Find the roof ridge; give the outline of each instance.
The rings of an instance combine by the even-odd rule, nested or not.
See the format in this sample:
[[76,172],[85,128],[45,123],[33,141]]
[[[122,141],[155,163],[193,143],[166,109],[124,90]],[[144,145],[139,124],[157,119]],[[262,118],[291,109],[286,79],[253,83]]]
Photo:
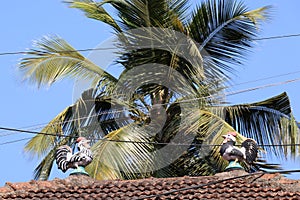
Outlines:
[[[54,199],[69,198],[110,199],[130,199],[147,198],[164,199],[174,197],[181,199],[192,199],[196,198],[215,199],[222,199],[227,198],[231,199],[241,199],[269,197],[288,198],[292,196],[300,197],[300,180],[294,180],[286,178],[280,174],[272,174],[254,173],[250,174],[242,170],[236,170],[232,171],[219,173],[213,176],[190,176],[159,178],[151,177],[143,179],[129,180],[97,180],[90,177],[78,175],[70,176],[64,179],[57,178],[48,181],[32,180],[28,182],[14,183],[7,182],[4,187],[0,187],[0,198],[6,199],[29,198],[43,198]],[[236,194],[240,194],[238,198],[235,197]]]

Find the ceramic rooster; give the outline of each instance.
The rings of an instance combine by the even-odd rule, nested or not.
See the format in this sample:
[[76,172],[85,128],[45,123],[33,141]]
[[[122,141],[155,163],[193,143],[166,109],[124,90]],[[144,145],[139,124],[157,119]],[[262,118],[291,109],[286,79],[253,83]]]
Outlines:
[[241,146],[240,148],[236,146],[235,147],[236,139],[236,135],[238,135],[234,132],[230,132],[225,135],[223,135],[224,139],[223,143],[220,149],[220,153],[221,155],[224,159],[229,161],[229,166],[224,170],[227,170],[231,168],[242,168],[239,164],[238,162],[243,162],[245,163],[247,167],[251,166],[255,160],[256,160],[258,151],[258,147],[257,143],[253,139],[249,139],[249,138],[242,142]]
[[84,169],[84,167],[91,163],[93,159],[92,153],[90,149],[89,140],[88,140],[84,137],[79,137],[76,141],[78,150],[79,151],[73,154],[72,150],[69,146],[65,145],[62,146],[57,149],[55,159],[56,157],[56,162],[59,169],[60,169],[64,172],[71,168],[75,169],[73,173],[80,173],[87,174]]

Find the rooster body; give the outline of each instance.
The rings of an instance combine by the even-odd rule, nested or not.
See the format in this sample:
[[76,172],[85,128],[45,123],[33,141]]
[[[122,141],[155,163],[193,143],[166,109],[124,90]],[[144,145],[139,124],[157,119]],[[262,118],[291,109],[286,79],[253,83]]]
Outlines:
[[90,141],[83,137],[79,137],[76,141],[78,146],[78,152],[77,152],[73,154],[72,150],[69,146],[65,145],[62,146],[57,149],[55,159],[56,157],[56,162],[59,169],[60,169],[64,172],[71,168],[76,169],[80,167],[84,167],[91,163],[93,159],[92,153],[90,149],[90,145],[87,143]]
[[258,146],[256,142],[252,139],[247,139],[241,144],[241,148],[235,146],[236,140],[236,133],[232,132],[231,132],[226,135],[223,135],[224,139],[223,143],[220,149],[220,153],[221,155],[225,160],[238,162],[244,162],[247,166],[252,165],[255,160],[256,160],[258,151]]

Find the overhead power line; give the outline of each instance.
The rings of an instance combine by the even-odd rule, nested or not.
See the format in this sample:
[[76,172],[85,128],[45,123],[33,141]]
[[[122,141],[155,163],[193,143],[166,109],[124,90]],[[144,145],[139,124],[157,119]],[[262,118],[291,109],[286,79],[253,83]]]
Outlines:
[[269,84],[264,85],[256,87],[246,89],[237,91],[231,92],[226,93],[225,95],[230,96],[230,95],[234,95],[238,94],[252,91],[266,88],[271,87],[282,85],[294,82],[296,82],[300,81],[300,78],[295,78],[297,79],[291,79],[286,81],[280,82]]
[[[268,84],[256,87],[230,92],[224,94],[229,96],[252,91],[266,88],[271,87],[282,85],[294,82],[300,81],[300,78],[296,78],[298,79],[292,79],[280,82]],[[74,119],[67,120],[63,122],[55,123],[50,124],[52,125],[59,125],[63,123],[72,122],[78,120],[86,119],[90,117],[94,117],[106,114],[112,114],[122,112],[124,112],[123,108],[122,110],[119,110],[107,111],[92,115],[84,117],[72,118]],[[33,125],[18,129],[21,130],[26,130],[24,131],[28,133],[28,130],[23,129],[26,128],[30,128],[30,130],[36,130],[40,128],[41,128],[50,123],[42,123],[34,125]],[[185,103],[203,99],[207,98],[211,98],[214,96],[212,95],[205,97],[193,98],[191,99],[178,101],[177,103]],[[3,132],[0,132],[0,138],[1,137],[2,137],[14,134],[16,133],[13,133],[1,134]],[[155,104],[158,105],[168,105],[168,103],[163,103],[165,104]],[[283,74],[282,76],[287,75],[293,73],[293,71],[291,73]],[[281,76],[281,75],[276,75],[275,77]],[[32,131],[33,133],[37,133],[36,131]],[[58,133],[55,134],[62,134],[62,132]],[[128,111],[132,110],[133,109],[128,109]],[[8,130],[3,130],[6,131],[10,131]],[[297,71],[296,71],[295,73],[299,72]],[[263,79],[259,79],[257,80],[261,80]],[[267,77],[270,78],[272,77]]]
[[[260,82],[258,81],[263,81],[271,79],[285,76],[292,75],[300,73],[300,70],[292,72],[290,72],[276,75],[262,78],[248,81],[243,82],[234,84],[229,86],[233,87],[243,85],[251,83]],[[298,66],[297,68],[299,68]]]
[[[113,140],[105,138],[89,138],[92,139],[100,141],[98,140],[100,140],[104,142],[108,142],[125,143],[144,144],[159,145],[165,145],[184,146],[191,146],[210,147],[221,146],[221,144],[207,144],[187,143],[180,143],[160,142],[153,142],[141,141],[121,140]],[[42,132],[34,131],[19,129],[3,127],[0,127],[1,130],[11,131],[23,133],[28,133],[38,135],[45,135],[57,137],[67,137],[77,139],[78,137],[79,136],[62,135],[64,134],[54,133],[46,133]],[[264,147],[287,146],[300,146],[300,144],[258,144],[258,146]],[[15,142],[19,142],[17,141],[9,141],[11,142],[6,142],[7,144]],[[20,141],[28,139],[32,139],[30,138],[26,138],[19,140]],[[0,144],[1,146],[1,142]]]
[[[297,79],[290,79],[285,81],[268,84],[242,90],[241,90],[230,92],[225,93],[225,95],[232,96],[230,95],[235,95],[247,92],[253,91],[270,87],[273,87],[286,84],[300,81],[300,78],[295,78]],[[86,119],[90,117],[94,117],[106,114],[112,114],[117,113],[124,112],[123,108],[122,110],[119,110],[107,111],[92,115],[84,117],[72,118],[74,119],[67,120],[61,123],[53,123],[50,125],[56,125],[64,123],[71,122],[78,120]],[[196,98],[192,98],[192,99],[178,101],[177,103],[186,103],[203,99],[206,99],[214,97],[214,95],[210,95],[210,96]],[[29,130],[35,130],[41,128],[50,123],[40,123],[40,124],[24,127],[27,128],[32,128]],[[162,106],[167,105],[170,103],[165,103],[163,104],[157,104],[155,105],[160,105]],[[133,109],[128,109],[128,111],[132,110]],[[276,75],[278,76],[273,76],[276,77],[281,75]],[[0,135],[1,138],[3,136],[1,135]],[[263,79],[259,79],[257,80],[261,80]],[[297,72],[296,70],[295,74]],[[11,134],[6,134],[9,135]]]
[[1,143],[0,142],[0,146],[4,145],[18,142],[28,140],[33,138],[31,137],[26,137],[28,138],[24,138],[15,140],[13,140]]
[[281,35],[275,36],[265,37],[253,39],[257,41],[262,40],[268,40],[281,39],[285,38],[298,37],[300,36],[300,32],[299,34],[293,34]]
[[[46,133],[42,132],[34,131],[19,129],[3,127],[0,127],[1,130],[12,131],[14,132],[27,133],[39,135],[45,135],[57,137],[67,137],[77,139],[78,137],[79,136],[62,135],[64,134],[56,133]],[[92,139],[105,141],[110,142],[120,142],[127,143],[144,144],[162,145],[172,145],[185,146],[189,146],[193,144],[174,143],[165,143],[151,142],[139,141],[121,140],[111,140],[104,138],[92,138]],[[217,146],[215,145],[208,145],[211,146]],[[200,144],[196,144],[194,145],[198,145]],[[201,146],[205,146],[205,143],[204,145]]]
[[[266,88],[282,85],[288,84],[289,83],[296,82],[300,81],[300,78],[295,78],[297,79],[290,79],[285,81],[273,83],[272,84],[268,84],[255,87],[249,88],[242,90],[235,91],[231,92],[227,92],[223,95],[227,96],[236,95],[242,93],[253,91]],[[212,98],[218,95],[208,95],[210,96],[195,98],[184,100],[179,101],[178,103],[184,103],[199,100],[207,98]],[[156,104],[159,105],[167,105],[167,103],[163,104]]]
[[[300,32],[299,34],[294,34],[282,35],[266,37],[259,38],[255,38],[250,41],[253,41],[272,40],[279,39],[289,38],[298,37],[300,36]],[[81,52],[94,51],[98,51],[111,50],[118,49],[115,47],[111,47],[103,48],[105,47],[100,47],[98,48],[94,48],[78,49],[71,51],[57,51],[57,53],[61,53],[76,52]],[[0,53],[0,56],[11,55],[26,54],[30,52],[31,51],[17,51],[13,52],[4,52]],[[218,41],[214,43],[219,43],[231,41],[237,41],[235,40],[226,40],[222,41]],[[143,48],[141,45],[140,48]],[[183,44],[181,45],[185,45],[187,44]],[[178,43],[177,45],[174,46],[178,46]]]

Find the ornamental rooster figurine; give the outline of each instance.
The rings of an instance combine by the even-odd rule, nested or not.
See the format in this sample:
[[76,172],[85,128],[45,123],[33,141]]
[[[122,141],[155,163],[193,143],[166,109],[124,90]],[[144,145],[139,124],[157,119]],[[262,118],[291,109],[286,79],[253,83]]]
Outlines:
[[83,174],[88,175],[88,174],[84,169],[84,167],[91,163],[93,159],[92,153],[90,149],[89,140],[88,140],[84,137],[79,137],[76,141],[78,150],[79,151],[73,154],[72,150],[69,146],[65,145],[62,146],[57,149],[55,157],[58,168],[62,170],[65,173],[68,169],[72,168],[75,169],[71,174]]
[[241,148],[235,146],[237,133],[235,132],[230,132],[225,135],[223,135],[224,139],[224,140],[220,149],[220,153],[221,155],[224,159],[229,161],[229,165],[225,168],[225,171],[227,171],[235,169],[245,169],[237,162],[244,162],[244,164],[248,167],[246,168],[250,168],[254,161],[256,160],[258,151],[258,146],[256,142],[252,139],[248,138],[241,144]]

